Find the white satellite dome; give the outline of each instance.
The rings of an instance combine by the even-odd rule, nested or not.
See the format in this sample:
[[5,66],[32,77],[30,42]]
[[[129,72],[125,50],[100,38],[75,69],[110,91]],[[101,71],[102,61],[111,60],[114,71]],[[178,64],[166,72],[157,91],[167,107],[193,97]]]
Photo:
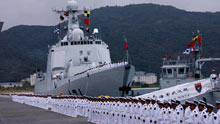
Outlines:
[[67,7],[66,5],[67,10],[78,10],[78,3],[74,0],[69,1],[67,3]]
[[77,28],[78,29],[74,29],[71,33],[71,36],[73,41],[77,41],[84,40],[84,33],[81,29]]
[[94,34],[98,34],[99,32],[100,31],[96,28],[94,28],[93,33]]

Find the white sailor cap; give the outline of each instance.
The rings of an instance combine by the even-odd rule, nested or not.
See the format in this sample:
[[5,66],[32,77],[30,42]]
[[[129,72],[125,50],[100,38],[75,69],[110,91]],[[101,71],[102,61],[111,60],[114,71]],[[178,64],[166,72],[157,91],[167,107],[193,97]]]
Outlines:
[[203,106],[204,108],[205,104],[201,102],[200,101],[199,106]]
[[185,103],[190,103],[190,101],[188,100],[186,100]]
[[171,104],[166,100],[164,100],[163,103],[166,104]]
[[214,106],[213,105],[208,103],[207,106],[208,107],[214,108]]
[[194,104],[195,103],[197,103],[199,102],[195,99],[193,99]]
[[163,102],[161,101],[159,101],[159,104],[163,104]]
[[199,100],[200,103],[207,103],[203,100]]
[[216,104],[219,105],[220,103],[220,101],[216,101]]
[[193,101],[189,101],[189,104],[192,105],[196,105]]

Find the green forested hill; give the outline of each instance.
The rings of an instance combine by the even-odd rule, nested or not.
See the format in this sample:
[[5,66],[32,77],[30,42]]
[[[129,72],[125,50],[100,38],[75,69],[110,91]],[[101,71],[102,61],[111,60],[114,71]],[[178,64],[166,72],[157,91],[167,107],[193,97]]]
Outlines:
[[[205,56],[220,57],[220,54],[218,46],[220,46],[220,13],[213,13],[189,12],[169,6],[163,6],[152,4],[142,4],[138,5],[131,5],[123,7],[106,7],[94,10],[91,15],[91,26],[100,28],[102,39],[105,40],[110,47],[112,60],[115,61],[122,60],[125,54],[123,37],[124,33],[128,39],[129,51],[132,61],[137,70],[143,70],[143,71],[159,73],[163,55],[170,55],[174,57],[181,53],[185,49],[184,44],[189,43],[191,40],[193,31],[200,30],[203,37],[203,55]],[[23,78],[27,77],[34,72],[36,67],[39,67],[44,70],[46,66],[46,59],[48,46],[57,42],[57,38],[53,31],[55,27],[43,26],[17,26],[0,33],[0,82],[7,81],[18,81]],[[214,63],[215,68],[218,69],[219,64]],[[206,67],[206,70],[210,72],[210,68]]]

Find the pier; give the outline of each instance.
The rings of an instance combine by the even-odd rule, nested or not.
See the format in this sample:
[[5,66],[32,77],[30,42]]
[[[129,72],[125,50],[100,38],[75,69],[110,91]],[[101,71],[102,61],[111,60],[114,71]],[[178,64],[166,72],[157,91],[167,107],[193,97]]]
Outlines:
[[12,101],[10,97],[6,95],[0,95],[0,124],[93,124],[87,121],[87,118],[83,117],[79,117],[75,118],[66,116],[61,114],[50,111],[27,105],[18,103]]

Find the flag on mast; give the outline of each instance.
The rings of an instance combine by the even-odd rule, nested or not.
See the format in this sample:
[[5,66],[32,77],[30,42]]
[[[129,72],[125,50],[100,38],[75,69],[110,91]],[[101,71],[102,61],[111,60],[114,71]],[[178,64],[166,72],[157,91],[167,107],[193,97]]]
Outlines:
[[191,41],[193,42],[189,42],[191,43],[186,46],[190,47],[194,47],[196,45],[196,41]]
[[198,37],[198,41],[200,46],[202,45],[202,36],[200,34]]
[[61,24],[59,23],[57,27],[55,28],[54,33],[58,35],[59,35],[60,31]]
[[89,19],[85,19],[84,21],[84,25],[85,24],[89,25]]
[[125,49],[128,50],[128,44],[126,39],[125,42]]
[[185,54],[190,54],[191,50],[189,47],[188,49],[187,49],[182,53]]

